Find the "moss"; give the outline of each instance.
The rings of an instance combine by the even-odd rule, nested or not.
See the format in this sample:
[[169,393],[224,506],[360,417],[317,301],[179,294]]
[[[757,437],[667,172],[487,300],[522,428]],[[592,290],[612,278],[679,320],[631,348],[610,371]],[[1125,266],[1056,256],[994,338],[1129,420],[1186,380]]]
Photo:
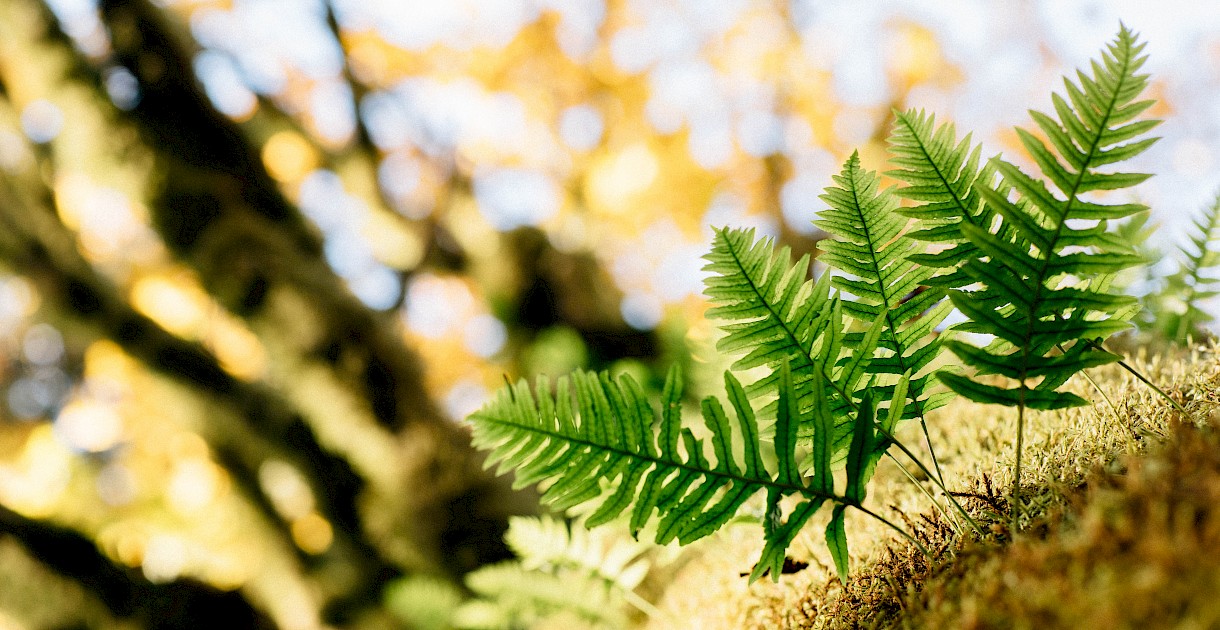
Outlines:
[[1167,355],[1131,357],[1137,368],[1186,404],[1190,417],[1179,417],[1153,393],[1117,368],[1093,373],[1105,398],[1081,378],[1073,390],[1097,401],[1091,408],[1035,414],[1028,428],[1026,460],[1033,462],[1025,487],[1026,522],[1014,542],[1005,525],[1012,455],[1012,420],[1005,412],[958,401],[937,414],[934,437],[951,486],[962,489],[967,508],[987,527],[985,536],[964,537],[889,463],[868,503],[901,519],[935,552],[932,559],[876,530],[864,519],[854,522],[853,577],[847,586],[840,584],[820,550],[820,524],[812,522],[791,556],[811,564],[775,585],[761,582],[747,588],[736,571],[748,572],[754,537],[729,529],[722,538],[727,550],[695,558],[671,585],[661,605],[668,619],[654,619],[651,628],[672,627],[673,618],[700,628],[947,628],[1220,627],[1220,551],[1220,493],[1220,345]]
[[963,554],[904,601],[905,614],[894,618],[895,624],[922,627],[1023,628],[1215,627],[1220,624],[1220,523],[1220,435],[1216,418],[1200,428],[1188,423],[1174,425],[1168,441],[1147,455],[1122,457],[1120,465],[1094,472],[1083,489],[1068,495],[1068,508],[1048,518],[1044,536],[1020,536],[1013,545],[984,552]]

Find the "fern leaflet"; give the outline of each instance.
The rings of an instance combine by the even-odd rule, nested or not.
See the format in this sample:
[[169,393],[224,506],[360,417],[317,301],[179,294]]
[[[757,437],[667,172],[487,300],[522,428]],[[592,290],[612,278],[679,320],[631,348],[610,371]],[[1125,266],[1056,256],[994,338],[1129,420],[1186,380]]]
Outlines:
[[[789,366],[797,393],[794,398],[803,413],[814,408],[814,384],[821,383],[832,414],[837,418],[832,450],[836,461],[842,458],[850,440],[850,421],[858,407],[859,389],[880,339],[885,319],[880,316],[865,322],[866,334],[846,337],[845,306],[837,295],[831,296],[831,275],[823,274],[816,282],[807,279],[810,260],[807,255],[792,265],[788,248],[775,249],[771,238],[754,239],[754,230],[726,229],[718,230],[704,270],[713,272],[705,281],[705,292],[714,306],[707,311],[708,318],[730,320],[720,326],[726,333],[716,347],[724,353],[748,351],[731,366],[737,371],[766,366],[773,371],[744,388],[751,399],[771,398],[778,390],[781,363]],[[801,425],[799,437],[809,438],[815,429],[807,422]],[[767,417],[774,417],[776,405],[774,400],[761,411]]]
[[[754,239],[754,229],[725,229],[716,230],[711,251],[704,258],[709,261],[704,270],[712,273],[705,281],[705,292],[713,306],[707,312],[707,318],[731,321],[720,326],[726,334],[717,342],[717,350],[729,354],[747,351],[731,365],[734,370],[747,370],[762,366],[774,367],[785,361],[790,365],[797,385],[801,387],[812,379],[815,362],[812,350],[818,331],[814,324],[830,300],[830,278],[824,274],[817,283],[808,279],[810,259],[807,254],[792,265],[788,247],[776,250],[769,238]],[[745,387],[751,398],[774,389],[777,371],[770,376]]]
[[452,627],[468,630],[497,630],[535,627],[546,621],[558,627],[573,626],[613,629],[627,627],[627,618],[622,601],[622,593],[600,578],[578,569],[564,568],[552,572],[532,570],[514,560],[484,566],[466,576],[466,587],[478,597],[459,606],[451,619]]
[[958,142],[952,123],[935,128],[935,117],[920,111],[895,112],[895,127],[888,141],[892,152],[890,163],[896,168],[886,173],[906,184],[896,190],[896,195],[915,202],[913,206],[899,209],[898,213],[918,220],[921,228],[907,234],[911,239],[944,245],[943,249],[934,253],[917,252],[908,258],[916,264],[949,270],[927,279],[928,284],[948,288],[959,288],[974,282],[957,268],[966,261],[980,256],[979,250],[960,230],[962,222],[982,227],[992,225],[995,214],[982,200],[978,187],[994,180],[995,168],[990,162],[979,169],[981,146],[971,144],[969,133]]
[[591,530],[555,517],[528,517],[516,516],[509,519],[509,528],[503,538],[526,570],[548,570],[560,568],[576,569],[605,581],[622,590],[631,590],[639,585],[651,567],[651,560],[646,556],[653,547],[607,530]]

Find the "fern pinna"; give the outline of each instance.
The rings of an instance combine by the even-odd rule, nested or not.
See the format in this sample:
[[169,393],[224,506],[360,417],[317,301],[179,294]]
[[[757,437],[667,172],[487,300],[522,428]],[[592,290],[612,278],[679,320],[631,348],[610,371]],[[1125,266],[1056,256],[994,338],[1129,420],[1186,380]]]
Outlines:
[[[542,499],[559,510],[594,501],[600,502],[585,522],[590,527],[613,520],[630,508],[629,526],[633,534],[655,521],[657,543],[687,543],[713,533],[727,522],[747,500],[761,492],[766,492],[765,548],[750,578],[755,580],[770,571],[777,580],[787,548],[806,521],[825,503],[836,505],[826,537],[841,576],[846,579],[846,543],[842,511],[850,506],[890,523],[862,506],[866,485],[886,445],[878,433],[871,401],[865,400],[855,421],[846,458],[847,486],[843,494],[836,494],[831,465],[835,420],[820,386],[813,388],[815,400],[812,411],[814,475],[808,481],[800,472],[796,455],[797,429],[803,416],[798,409],[791,374],[786,365],[781,369],[773,451],[775,473],[766,468],[756,418],[741,384],[727,371],[725,377],[728,398],[737,419],[731,422],[716,397],[702,400],[702,417],[711,433],[710,446],[681,425],[682,382],[677,368],[671,370],[663,392],[659,417],[629,374],[613,380],[609,375],[578,372],[558,379],[553,395],[550,382],[541,378],[533,392],[525,381],[504,389],[472,418],[475,445],[490,450],[489,463],[515,469],[517,486],[552,480]],[[881,429],[889,430],[902,412],[905,384],[903,380]],[[794,495],[801,500],[784,520],[781,499]]]
[[966,261],[980,256],[979,249],[961,232],[961,224],[966,223],[980,227],[991,226],[996,213],[983,202],[978,188],[994,179],[995,169],[991,163],[979,167],[981,146],[972,144],[969,133],[958,142],[952,123],[936,127],[934,115],[913,110],[895,113],[895,125],[888,141],[892,155],[889,162],[894,168],[886,173],[906,184],[896,189],[896,195],[913,202],[912,206],[897,209],[898,214],[917,219],[919,228],[908,233],[910,239],[937,244],[940,249],[934,252],[915,252],[907,259],[919,265],[942,271],[925,279],[928,284],[949,289],[962,287],[975,282],[959,268]]
[[[1014,493],[1019,489],[1024,409],[1054,409],[1088,403],[1082,397],[1058,389],[1072,375],[1085,368],[1121,360],[1100,348],[1098,341],[1130,326],[1124,317],[1134,299],[1105,291],[1106,277],[1142,261],[1122,240],[1107,233],[1107,223],[1146,209],[1139,204],[1109,204],[1084,198],[1089,192],[1119,190],[1143,181],[1148,175],[1098,170],[1140,154],[1156,138],[1137,139],[1157,122],[1136,119],[1153,101],[1136,101],[1148,78],[1137,73],[1145,59],[1133,33],[1123,26],[1116,40],[1092,66],[1092,76],[1078,72],[1079,84],[1065,78],[1067,100],[1057,94],[1052,97],[1058,119],[1034,111],[1030,114],[1050,145],[1029,131],[1017,129],[1019,138],[1055,191],[1010,163],[996,157],[991,161],[1001,178],[999,187],[979,179],[974,186],[985,204],[1000,217],[989,225],[963,220],[953,224],[981,255],[965,260],[960,271],[981,288],[949,292],[954,305],[970,319],[959,329],[996,336],[999,342],[984,349],[959,340],[946,343],[952,351],[983,374],[997,374],[1012,380],[1013,385],[995,385],[957,374],[941,373],[943,383],[972,400],[1018,407],[1018,429]],[[1019,504],[1014,500],[1014,524]]]

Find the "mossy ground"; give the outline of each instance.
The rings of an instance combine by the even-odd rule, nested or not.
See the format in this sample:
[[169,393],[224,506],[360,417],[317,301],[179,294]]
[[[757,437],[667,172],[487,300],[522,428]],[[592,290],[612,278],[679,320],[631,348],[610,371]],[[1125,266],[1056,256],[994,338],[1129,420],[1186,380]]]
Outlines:
[[[1013,540],[1006,525],[1015,433],[1015,413],[1010,409],[957,401],[928,419],[949,488],[974,495],[962,501],[987,530],[984,535],[964,535],[889,461],[880,472],[868,501],[873,508],[906,522],[936,554],[931,560],[873,521],[856,515],[847,522],[854,566],[849,585],[840,585],[823,547],[820,523],[810,523],[789,555],[809,566],[784,576],[777,585],[764,580],[749,586],[744,578],[758,554],[760,537],[754,526],[729,528],[702,548],[669,585],[649,628],[841,628],[864,627],[925,628],[1203,628],[1220,626],[1220,345],[1210,345],[1152,356],[1137,351],[1129,362],[1187,406],[1188,417],[1177,413],[1149,389],[1116,366],[1090,372],[1105,397],[1079,376],[1072,388],[1096,402],[1091,408],[1031,414],[1026,423],[1022,530]],[[923,437],[910,425],[903,440],[913,445]]]

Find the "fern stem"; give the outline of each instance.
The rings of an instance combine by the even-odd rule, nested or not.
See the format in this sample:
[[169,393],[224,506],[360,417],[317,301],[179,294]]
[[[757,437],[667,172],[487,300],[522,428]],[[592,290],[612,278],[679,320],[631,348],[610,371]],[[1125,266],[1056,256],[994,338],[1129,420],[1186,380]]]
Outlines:
[[887,526],[905,538],[912,543],[929,559],[933,558],[932,554],[925,545],[911,534],[888,519],[858,503],[847,503],[852,507],[870,516],[876,520]]
[[1025,409],[1024,398],[1025,386],[1022,382],[1022,400],[1018,407],[1016,448],[1013,485],[1012,490],[1011,521],[1011,534],[1014,538],[1019,528],[1020,511],[1022,462],[1024,413]]
[[[1190,414],[1183,406],[1176,401],[1167,393],[1126,362],[1120,359],[1117,364],[1153,390],[1167,401],[1178,411],[1184,415]],[[1099,351],[1108,352],[1100,342],[1096,340],[1087,340],[1086,343],[1091,347]]]
[[645,599],[631,589],[622,589],[622,593],[624,600],[630,605],[634,607],[647,617],[653,619],[664,619],[670,622],[678,621],[667,614]]
[[1174,400],[1171,396],[1140,373],[1124,361],[1119,360],[1118,365],[1130,373],[1153,390],[1167,401],[1180,413],[1187,416],[1190,413],[1181,404]]
[[895,457],[887,451],[886,454],[906,477],[908,481],[917,487],[928,497],[932,504],[949,522],[953,524],[955,530],[960,532],[961,526],[961,522],[947,510],[947,509],[924,484],[920,483],[908,469]]
[[930,435],[927,425],[926,419],[921,408],[919,418],[922,430],[937,477],[943,488],[943,475]]
[[1124,422],[1118,411],[1117,407],[1097,382],[1097,381],[1090,376],[1086,370],[1079,373],[1088,381],[1102,398],[1111,412],[1116,422],[1127,430],[1127,441],[1130,448],[1135,449],[1134,438],[1135,434],[1134,430]]
[[[1097,393],[1101,396],[1112,413],[1117,423],[1127,429],[1128,443],[1130,447],[1134,448],[1134,432],[1129,425],[1125,424],[1116,406],[1096,380],[1091,377],[1086,370],[1082,370],[1080,373],[1092,386]],[[1056,346],[1062,354],[1066,352],[1062,345],[1058,344]],[[1102,349],[1098,346],[1090,346],[1096,349]],[[1057,318],[1061,317],[1058,313]]]
[[972,526],[979,534],[985,533],[982,528],[961,505],[940,480],[933,476],[925,464],[907,447],[892,434],[881,426],[876,426],[877,430],[896,446],[935,484],[958,511]]

